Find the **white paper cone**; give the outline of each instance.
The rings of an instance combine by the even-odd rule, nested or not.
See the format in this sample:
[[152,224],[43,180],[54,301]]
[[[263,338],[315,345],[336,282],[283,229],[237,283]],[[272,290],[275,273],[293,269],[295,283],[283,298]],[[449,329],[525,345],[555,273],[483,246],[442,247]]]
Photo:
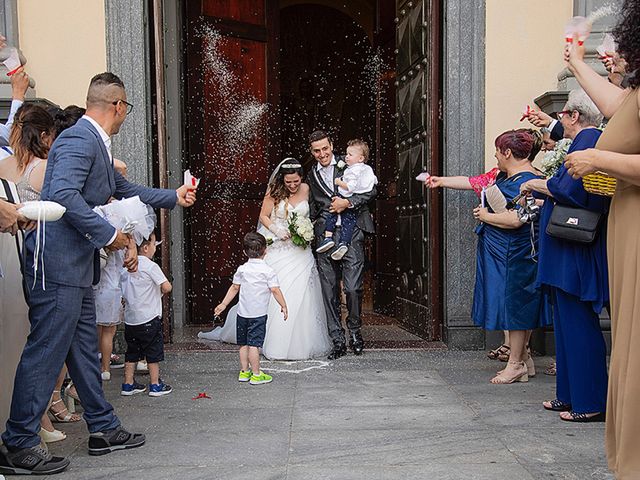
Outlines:
[[188,186],[195,187],[197,188],[201,180],[191,175],[190,170],[186,170],[184,173],[184,185]]
[[602,44],[597,47],[597,53],[602,57],[607,57],[606,52],[613,52],[617,51],[615,40],[611,34],[607,33],[604,37]]
[[10,48],[10,53],[8,58],[3,61],[3,63],[6,67],[8,71],[7,75],[10,76],[22,65],[19,56],[17,49],[14,48]]
[[428,172],[424,172],[420,174],[416,177],[417,182],[418,181],[423,182],[427,181],[430,177],[430,175]]

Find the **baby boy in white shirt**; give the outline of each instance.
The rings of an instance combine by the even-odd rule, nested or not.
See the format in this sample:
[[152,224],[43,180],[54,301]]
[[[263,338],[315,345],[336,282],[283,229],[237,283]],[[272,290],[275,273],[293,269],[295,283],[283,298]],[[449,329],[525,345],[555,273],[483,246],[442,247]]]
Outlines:
[[[371,167],[366,164],[369,156],[369,148],[366,142],[358,139],[348,141],[347,153],[345,160],[347,167],[341,178],[336,178],[335,183],[338,187],[338,191],[341,197],[348,198],[355,194],[362,194],[370,192],[378,182],[377,178]],[[355,209],[351,208],[339,213],[330,214],[326,219],[325,238],[315,251],[319,253],[325,253],[336,245],[333,237],[338,218],[341,218],[341,229],[340,240],[337,247],[331,254],[331,258],[335,260],[341,260],[347,252],[352,239],[357,222],[358,213]]]

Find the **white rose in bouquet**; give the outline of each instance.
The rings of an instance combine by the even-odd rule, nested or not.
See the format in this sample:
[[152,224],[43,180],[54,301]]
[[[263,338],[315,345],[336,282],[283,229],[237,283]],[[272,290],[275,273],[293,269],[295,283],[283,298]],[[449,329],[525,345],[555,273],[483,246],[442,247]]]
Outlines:
[[300,220],[299,219],[297,231],[307,242],[311,242],[314,238],[314,230],[313,225],[309,218],[304,218]]
[[308,218],[302,218],[298,217],[297,213],[293,213],[289,221],[289,230],[291,235],[291,239],[294,244],[303,248],[306,248],[313,239],[314,235],[313,226],[311,222]]

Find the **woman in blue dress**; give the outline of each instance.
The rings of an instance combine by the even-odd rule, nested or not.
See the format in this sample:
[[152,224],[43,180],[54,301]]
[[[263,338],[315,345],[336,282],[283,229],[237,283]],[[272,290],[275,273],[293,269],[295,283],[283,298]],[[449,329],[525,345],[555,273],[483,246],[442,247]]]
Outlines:
[[[541,294],[535,285],[537,266],[534,257],[536,248],[537,222],[524,224],[519,218],[515,209],[510,209],[497,213],[492,209],[479,206],[474,211],[474,217],[482,223],[475,229],[478,236],[475,285],[472,315],[475,324],[489,330],[508,330],[511,349],[508,365],[490,381],[495,384],[506,384],[528,381],[527,361],[529,357],[526,347],[531,330],[546,325],[541,313]],[[496,138],[496,155],[500,171],[495,184],[508,202],[520,194],[520,185],[540,177],[529,158],[534,139],[528,131],[507,131]]]
[[[506,368],[498,373],[490,382],[497,384],[504,384],[528,381],[529,370],[533,371],[533,364],[526,347],[532,329],[546,325],[540,314],[541,306],[541,295],[535,284],[537,266],[532,256],[536,244],[537,224],[523,224],[514,209],[507,209],[504,205],[519,195],[521,184],[539,177],[529,158],[535,142],[532,132],[527,130],[506,131],[495,139],[496,157],[499,171],[492,185],[483,185],[487,203],[495,208],[478,206],[474,211],[474,217],[482,222],[475,231],[478,235],[476,279],[473,304],[472,317],[477,325],[489,330],[503,330],[509,332],[510,354]],[[469,177],[430,177],[427,184],[431,188],[441,187],[459,189],[473,189],[473,183]]]
[[[573,179],[563,164],[554,176],[547,180],[533,180],[521,185],[522,192],[535,191],[548,196],[541,211],[540,226],[540,249],[537,285],[542,287],[553,309],[556,350],[556,399],[542,403],[545,409],[560,412],[561,420],[579,422],[604,421],[607,392],[606,346],[600,327],[599,314],[609,300],[606,241],[606,222],[602,222],[593,243],[582,244],[549,236],[546,231],[555,204],[584,209],[606,214],[609,206],[609,198],[586,192],[581,181]],[[573,90],[570,94],[563,111],[558,114],[564,130],[564,136],[573,140],[569,153],[595,147],[602,132],[595,127],[602,121],[602,116],[589,97],[581,90]]]

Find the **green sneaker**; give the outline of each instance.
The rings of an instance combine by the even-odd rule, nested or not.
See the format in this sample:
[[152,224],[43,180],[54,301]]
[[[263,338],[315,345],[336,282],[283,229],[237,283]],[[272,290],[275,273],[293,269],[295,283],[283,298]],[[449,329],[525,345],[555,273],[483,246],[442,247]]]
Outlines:
[[239,372],[238,381],[241,382],[247,382],[251,380],[252,374],[251,370],[247,371],[240,370],[242,371]]
[[262,384],[269,383],[272,381],[272,376],[266,374],[261,371],[259,375],[252,374],[250,381],[251,386],[252,385],[258,385]]

